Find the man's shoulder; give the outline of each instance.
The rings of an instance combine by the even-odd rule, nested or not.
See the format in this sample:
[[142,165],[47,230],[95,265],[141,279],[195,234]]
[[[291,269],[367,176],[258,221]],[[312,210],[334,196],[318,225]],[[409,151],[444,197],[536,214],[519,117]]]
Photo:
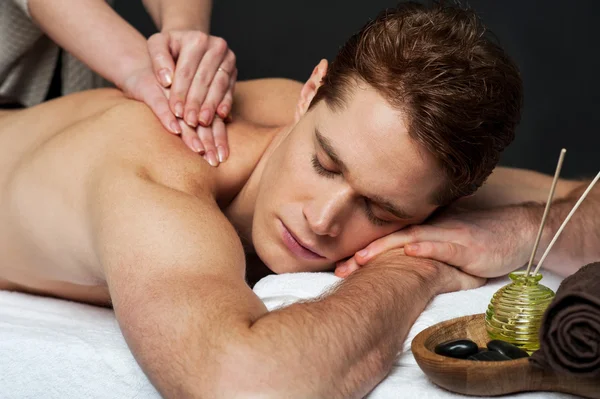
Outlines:
[[296,106],[300,93],[302,87],[301,83],[293,80],[280,78],[266,78],[262,79],[238,82],[236,85],[233,107],[232,111],[234,119],[237,117],[248,121],[257,125],[270,127],[286,125],[292,123],[294,116]]

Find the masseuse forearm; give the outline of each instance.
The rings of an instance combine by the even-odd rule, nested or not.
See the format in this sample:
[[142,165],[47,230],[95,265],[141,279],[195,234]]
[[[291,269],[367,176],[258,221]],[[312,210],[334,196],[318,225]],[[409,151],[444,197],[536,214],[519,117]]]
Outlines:
[[212,0],[144,0],[143,3],[157,26],[161,31],[176,30],[199,30],[209,34],[210,28],[210,20],[212,8]]
[[[544,262],[544,268],[563,274],[571,274],[587,263],[600,259],[600,187],[596,186],[590,192],[570,220]],[[546,248],[572,208],[588,186],[590,182],[581,183],[564,198],[553,201],[536,258],[536,264],[540,259]],[[536,219],[541,219],[543,205],[539,205],[535,211],[537,215]]]
[[411,326],[435,293],[435,273],[428,261],[405,258],[392,251],[391,255],[385,254],[371,265],[351,275],[330,295],[319,301],[295,304],[281,310],[268,313],[253,324],[251,338],[247,344],[253,351],[267,356],[274,368],[267,371],[273,386],[285,386],[291,397],[334,398],[363,397],[388,373]]
[[134,71],[150,64],[144,37],[118,15],[105,1],[97,0],[64,0],[58,1],[36,0],[29,0],[29,10],[33,18],[46,34],[60,46],[88,65],[92,69],[103,77],[121,87],[127,76]]

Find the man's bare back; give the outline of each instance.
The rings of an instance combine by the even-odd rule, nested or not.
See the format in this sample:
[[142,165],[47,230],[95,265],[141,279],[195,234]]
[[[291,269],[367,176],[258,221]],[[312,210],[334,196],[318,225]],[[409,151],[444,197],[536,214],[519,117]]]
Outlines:
[[[227,125],[232,158],[217,168],[210,167],[205,161],[185,147],[179,138],[167,133],[145,105],[126,99],[117,90],[101,90],[77,94],[29,109],[0,114],[0,255],[0,289],[10,289],[106,305],[110,300],[106,279],[98,254],[91,203],[104,200],[93,196],[96,186],[118,185],[127,191],[127,185],[139,180],[150,180],[164,186],[210,201],[216,200],[222,209],[228,206],[247,180],[280,124],[290,117],[298,87],[296,82],[278,80],[238,83],[233,123]],[[267,101],[261,100],[265,91],[280,93]],[[135,189],[129,194],[135,196]]]

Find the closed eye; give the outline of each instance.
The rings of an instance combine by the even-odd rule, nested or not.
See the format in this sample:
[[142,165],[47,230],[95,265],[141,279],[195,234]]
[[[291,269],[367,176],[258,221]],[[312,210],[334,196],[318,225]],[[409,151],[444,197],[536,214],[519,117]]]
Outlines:
[[[368,219],[371,223],[377,226],[383,226],[391,223],[391,221],[384,220],[377,217],[373,212],[372,207],[370,202],[367,198],[363,198],[363,208]],[[318,174],[328,178],[333,178],[342,173],[336,172],[325,168],[319,161],[316,155],[317,154],[313,154],[311,161],[313,168]]]
[[372,223],[377,226],[383,226],[392,223],[391,221],[385,220],[379,218],[373,213],[372,206],[370,202],[367,198],[364,198],[364,207],[367,217],[371,223]]
[[333,171],[325,168],[319,161],[315,153],[312,156],[311,163],[313,167],[314,170],[320,175],[330,178],[332,178],[341,173]]

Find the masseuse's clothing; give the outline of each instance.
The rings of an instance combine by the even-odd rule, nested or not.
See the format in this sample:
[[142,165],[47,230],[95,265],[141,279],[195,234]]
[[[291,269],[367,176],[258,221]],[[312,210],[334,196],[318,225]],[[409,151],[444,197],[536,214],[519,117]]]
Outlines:
[[[0,107],[4,104],[18,104],[29,107],[44,101],[47,97],[55,71],[60,74],[60,94],[67,94],[87,89],[106,86],[107,82],[70,54],[64,51],[59,59],[59,47],[48,37],[42,32],[32,19],[28,10],[28,0],[0,0]],[[111,6],[114,0],[107,0]]]

